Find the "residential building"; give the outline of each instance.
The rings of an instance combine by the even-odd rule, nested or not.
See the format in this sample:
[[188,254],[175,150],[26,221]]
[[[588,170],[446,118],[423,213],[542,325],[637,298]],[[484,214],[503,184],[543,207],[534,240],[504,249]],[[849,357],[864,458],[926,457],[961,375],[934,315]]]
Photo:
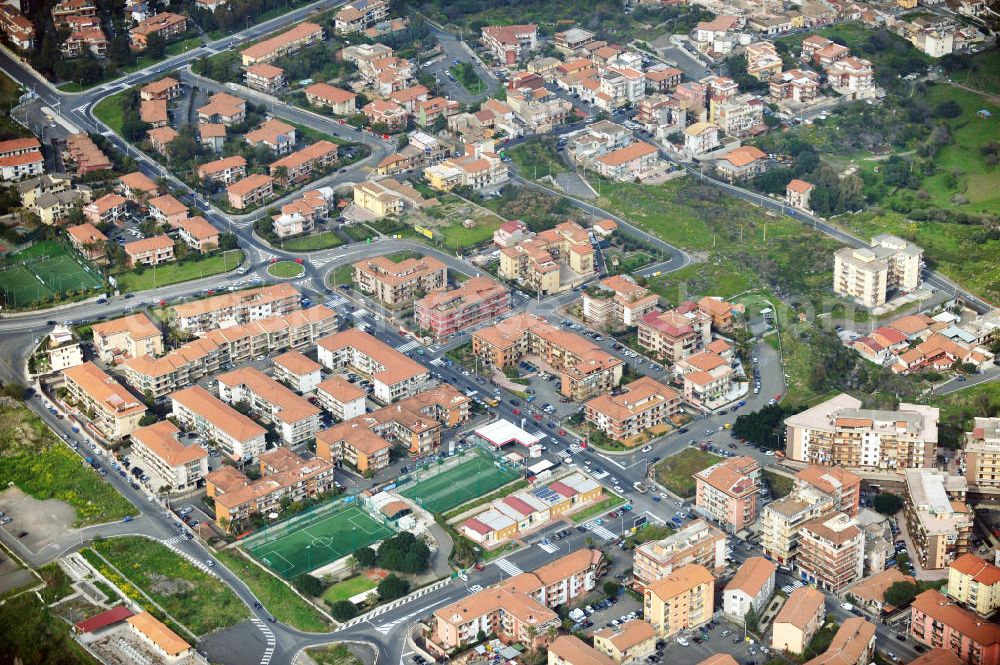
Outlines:
[[119,219],[123,217],[127,210],[127,199],[116,194],[106,194],[100,198],[84,206],[83,211],[85,217],[88,221],[96,226],[101,224],[112,223],[117,223]]
[[336,487],[333,464],[317,457],[304,459],[286,448],[280,447],[259,456],[260,479],[252,481],[233,467],[224,466],[208,474],[205,479],[208,497],[212,498],[216,511],[216,522],[229,528],[236,522],[242,522],[252,516],[282,510],[284,505],[327,493]]
[[290,447],[301,447],[308,443],[320,428],[320,409],[259,370],[253,367],[244,367],[219,375],[217,379],[220,399],[228,404],[246,403],[257,418],[274,424],[278,431],[284,444]]
[[429,373],[425,367],[372,336],[357,329],[350,329],[317,340],[318,360],[325,368],[338,372],[347,368],[370,379],[373,384],[374,397],[385,404],[416,395],[421,391],[429,380]]
[[[111,162],[90,138],[87,133],[70,134],[66,139],[66,148],[62,155],[63,160],[67,167],[75,173],[80,175],[103,170],[110,170]],[[2,156],[2,144],[0,144],[0,156]],[[154,132],[159,130],[149,130]]]
[[966,478],[971,488],[977,491],[994,494],[1000,492],[1000,418],[975,417],[972,432],[967,432],[965,438],[965,461],[967,469]]
[[852,517],[857,517],[859,512],[861,478],[854,474],[840,467],[829,467],[810,465],[797,472],[795,482],[795,488],[813,487],[833,499],[833,508]]
[[814,487],[807,485],[795,488],[789,495],[772,502],[762,509],[760,523],[761,543],[764,554],[790,570],[799,552],[800,529],[805,523],[831,512],[834,508],[834,500]]
[[835,62],[826,69],[828,83],[834,90],[849,99],[865,99],[873,97],[877,89],[875,84],[873,67],[870,61],[855,57],[848,57]]
[[728,615],[742,621],[752,607],[758,617],[764,608],[774,592],[776,565],[763,557],[754,556],[746,559],[729,582],[725,587],[723,596],[724,612]]
[[916,551],[910,553],[920,561],[921,568],[933,570],[946,568],[955,558],[969,551],[973,520],[972,509],[964,502],[968,487],[965,476],[954,476],[935,469],[907,469],[904,473],[907,493],[904,504],[904,513],[911,542]]
[[948,595],[983,617],[989,617],[995,614],[1000,607],[1000,567],[967,552],[955,558],[949,566],[946,591]]
[[54,194],[64,192],[72,189],[72,179],[68,174],[44,174],[37,177],[28,179],[18,183],[17,190],[20,196],[22,205],[26,207],[35,207],[39,197],[45,194]]
[[129,268],[139,265],[155,266],[163,263],[175,261],[173,238],[165,234],[126,243],[123,247]]
[[533,24],[520,25],[486,26],[482,28],[481,38],[484,46],[490,51],[501,65],[511,66],[516,63],[537,47],[537,26]]
[[628,146],[614,151],[597,158],[594,163],[596,171],[604,177],[620,181],[633,180],[647,175],[659,165],[659,151],[653,146],[642,141],[638,141]]
[[595,33],[576,27],[564,31],[553,34],[553,42],[556,49],[565,55],[571,55],[581,49],[584,49],[595,41],[596,37]]
[[432,292],[414,302],[414,316],[419,329],[430,332],[436,339],[440,340],[483,323],[499,319],[511,309],[510,289],[487,277],[472,277],[450,290]]
[[[70,213],[80,205],[88,203],[91,197],[91,189],[85,185],[78,185],[71,189],[38,195],[33,205],[27,207],[38,215],[42,223],[48,226],[65,223],[68,219]],[[95,258],[83,254],[93,260],[104,260],[104,247],[94,248],[98,253]]]
[[388,16],[389,8],[389,3],[384,0],[354,0],[339,10],[335,17],[335,31],[339,34],[349,34],[359,32],[383,20]]
[[181,85],[179,81],[169,76],[148,84],[140,89],[140,99],[144,101],[151,100],[171,100],[181,95]]
[[286,83],[284,69],[267,63],[259,63],[247,67],[245,73],[245,82],[248,87],[270,94],[272,94],[284,87]]
[[129,435],[139,426],[139,422],[146,413],[146,407],[141,400],[110,376],[91,362],[87,362],[64,369],[62,373],[65,388],[69,396],[69,400],[85,416],[86,420],[102,438],[117,440]]
[[508,90],[506,104],[511,110],[515,119],[522,124],[524,133],[542,133],[549,132],[559,125],[565,122],[573,107],[569,101],[559,98],[553,93],[544,88],[536,89],[522,89]]
[[[764,104],[762,98],[751,95],[742,95],[712,103],[712,119],[724,133],[730,136],[742,138],[759,134],[766,130],[767,126],[763,121],[763,114]],[[732,155],[734,151],[728,154]]]
[[166,224],[176,229],[182,221],[188,218],[188,211],[187,207],[170,194],[166,194],[150,200],[148,205],[149,211],[154,220],[161,225]]
[[860,617],[852,617],[845,620],[838,629],[825,652],[806,662],[806,665],[869,665],[874,658],[876,635],[876,626]]
[[13,46],[23,52],[29,52],[34,48],[36,35],[34,24],[27,18],[19,13],[18,8],[20,3],[0,5],[0,30],[8,39]]
[[703,349],[711,342],[711,316],[701,311],[695,303],[687,301],[675,308],[664,312],[650,312],[641,317],[638,322],[638,342],[640,346],[668,363],[674,363]]
[[798,179],[793,179],[787,184],[786,189],[785,202],[791,206],[806,211],[810,211],[809,203],[810,195],[815,186],[811,183]]
[[683,380],[685,400],[691,404],[705,408],[714,408],[732,400],[730,395],[733,383],[734,371],[728,359],[709,351],[703,351],[675,361],[675,374]]
[[228,185],[236,182],[246,177],[246,159],[238,154],[228,157],[203,164],[197,167],[197,174],[200,179],[207,179],[216,181]]
[[349,420],[365,413],[367,392],[357,385],[338,375],[334,375],[318,384],[316,388],[316,397],[321,407],[339,421]]
[[354,198],[354,204],[381,217],[389,215],[400,215],[406,208],[413,208],[419,210],[430,207],[438,203],[436,198],[425,199],[416,189],[393,178],[385,178],[377,180],[369,180],[355,184],[353,188]]
[[183,34],[187,31],[187,18],[179,14],[168,12],[162,12],[140,22],[129,31],[130,42],[133,47],[139,50],[143,50],[147,47],[149,37],[154,34],[159,35],[164,41],[168,41]]
[[518,244],[501,249],[500,258],[499,277],[516,281],[539,293],[550,293],[558,291],[563,285],[560,266],[564,265],[577,275],[586,277],[594,272],[594,250],[587,231],[576,222],[567,221],[527,239]]
[[220,123],[228,127],[243,122],[246,118],[246,100],[223,92],[213,94],[209,98],[209,103],[197,109],[199,123]]
[[696,122],[683,130],[684,138],[684,149],[687,154],[691,156],[697,156],[713,150],[720,146],[719,135],[719,127],[713,123],[703,122]]
[[911,605],[909,634],[912,639],[928,647],[948,649],[956,655],[964,665],[997,665],[1000,661],[1000,624],[983,620],[971,611],[958,606],[938,590],[930,589],[918,595]]
[[872,616],[879,619],[885,616],[893,614],[898,609],[886,601],[885,594],[889,587],[897,583],[916,584],[916,579],[903,573],[896,567],[888,567],[867,578],[856,583],[845,591],[845,597],[861,609],[866,611]]
[[47,373],[55,373],[71,367],[83,364],[84,360],[79,343],[68,326],[56,325],[46,338],[42,347],[49,360]]
[[226,186],[229,205],[238,210],[242,210],[248,207],[254,207],[263,203],[273,195],[273,180],[271,176],[260,174],[253,174]]
[[130,616],[126,620],[132,630],[144,644],[152,648],[157,657],[166,662],[173,662],[190,656],[193,650],[190,644],[178,635],[171,629],[148,612],[143,612]]
[[883,234],[873,238],[870,248],[843,248],[835,252],[834,281],[834,292],[849,297],[865,307],[874,308],[885,304],[889,293],[896,291],[904,292],[916,290],[921,285],[922,258],[923,250],[914,244],[892,235]]
[[775,75],[780,73],[782,69],[782,60],[774,44],[768,41],[762,41],[748,45],[745,50],[745,55],[747,63],[747,73],[760,81],[768,81]]
[[282,184],[302,183],[312,178],[314,170],[330,167],[337,161],[338,155],[337,145],[327,140],[321,140],[317,142],[272,162],[269,166],[270,175]]
[[[167,148],[171,142],[179,136],[178,132],[170,127],[159,127],[147,131],[147,135],[154,150],[162,155],[167,156]],[[107,164],[104,168],[110,168],[110,160]]]
[[661,94],[654,94],[648,96],[639,102],[637,114],[633,120],[645,130],[661,140],[668,135],[678,131],[682,131],[686,124],[687,113],[674,98]]
[[645,660],[655,652],[657,639],[655,631],[648,622],[637,619],[626,623],[618,627],[605,628],[597,631],[593,634],[594,647],[599,652],[608,656],[615,665],[626,665],[637,664]]
[[362,292],[372,295],[377,301],[389,307],[394,308],[410,305],[424,293],[444,290],[448,285],[447,266],[432,256],[422,256],[418,258],[410,258],[397,262],[386,256],[377,256],[354,263],[354,281]]
[[384,125],[388,131],[394,132],[405,127],[409,114],[402,106],[392,101],[379,99],[366,104],[361,110],[370,125]]
[[244,68],[261,63],[268,63],[281,57],[294,53],[308,45],[322,41],[324,35],[322,27],[316,23],[304,22],[277,36],[267,39],[241,51],[241,60]]
[[607,353],[589,340],[558,328],[531,314],[522,313],[507,319],[497,325],[473,332],[473,353],[488,365],[502,369],[516,364],[528,354],[561,375],[561,394],[579,401],[608,391],[620,382],[623,369],[621,360]]
[[802,654],[818,630],[822,627],[826,617],[825,604],[825,596],[819,591],[811,586],[803,586],[793,590],[773,621],[771,647],[777,650],[783,650],[793,654]]
[[[268,118],[261,126],[245,135],[246,142],[253,146],[263,145],[269,148],[277,155],[285,155],[294,149],[297,137],[295,127],[275,118]],[[245,173],[238,176],[242,177]]]
[[163,420],[149,426],[136,428],[132,433],[131,461],[134,466],[139,466],[152,477],[151,484],[156,492],[182,492],[195,489],[208,472],[208,452],[202,447],[196,444],[186,445],[179,440],[183,434],[171,421]]
[[614,329],[635,326],[642,317],[655,309],[659,300],[657,295],[651,293],[645,287],[639,286],[630,275],[617,275],[602,279],[597,285],[587,288],[582,295],[583,317],[589,325]]
[[145,205],[149,199],[154,198],[158,195],[158,187],[154,181],[141,172],[137,171],[119,177],[118,180],[120,193],[130,201],[139,205]]
[[86,50],[97,56],[106,56],[109,42],[102,28],[97,25],[93,26],[81,27],[72,31],[60,48],[63,55],[68,58],[77,58]]
[[753,458],[741,456],[726,459],[694,474],[696,485],[696,508],[703,514],[717,521],[727,532],[737,533],[747,528],[756,521],[758,512],[758,495],[761,483],[759,463]]
[[206,253],[219,248],[220,238],[220,232],[202,216],[194,216],[181,221],[178,226],[179,236],[188,246],[199,252]]
[[865,544],[864,534],[851,517],[843,513],[833,512],[804,523],[800,527],[796,564],[802,577],[822,589],[837,592],[861,579],[864,570]]
[[640,592],[672,573],[676,569],[689,564],[699,564],[714,573],[721,572],[725,566],[726,535],[703,520],[695,519],[664,539],[650,541],[637,545],[634,550],[633,571],[633,587]]
[[682,70],[661,64],[657,64],[652,66],[645,71],[645,75],[647,87],[656,92],[663,93],[671,92],[681,83],[683,74]]
[[789,101],[797,103],[806,103],[814,101],[818,97],[819,85],[819,75],[809,70],[792,69],[774,75],[769,82],[769,94],[772,101],[778,103]]
[[218,328],[222,328],[235,324],[242,324],[266,318],[288,314],[300,308],[301,293],[291,284],[286,282],[257,288],[223,294],[173,306],[172,314],[178,328],[196,335]]
[[765,171],[767,163],[767,154],[754,146],[741,146],[723,155],[715,161],[715,166],[724,179],[730,182],[743,181],[754,178]]
[[929,406],[901,403],[896,411],[861,409],[861,401],[842,393],[807,410],[786,418],[786,456],[791,460],[807,462],[821,466],[866,467],[885,469],[921,468],[933,466],[937,447],[939,410]]
[[113,364],[127,358],[133,358],[145,355],[161,355],[164,350],[162,332],[145,313],[137,313],[120,318],[94,324],[92,330],[94,348],[103,363]]
[[615,660],[592,647],[575,635],[563,635],[557,637],[546,647],[547,657],[547,665],[615,665]]
[[172,415],[188,430],[197,432],[207,440],[213,442],[229,458],[237,463],[254,461],[265,449],[265,436],[267,431],[261,426],[223,402],[199,385],[195,385],[170,394]]
[[491,191],[503,186],[509,179],[508,167],[495,153],[486,151],[475,154],[448,158],[437,164],[431,165],[424,169],[423,174],[433,188],[444,191],[449,191],[460,184],[478,191]]
[[347,116],[355,114],[357,110],[355,94],[322,82],[307,86],[304,91],[308,102],[315,106],[328,108],[336,115]]
[[679,393],[647,376],[642,377],[621,387],[620,391],[614,394],[606,393],[593,398],[584,404],[584,414],[587,421],[611,439],[629,446],[638,445],[651,437],[667,430],[671,418],[680,412],[682,401]]
[[933,648],[920,655],[909,664],[911,665],[962,665],[961,659],[950,649],[938,647],[939,648]]
[[72,245],[86,259],[97,262],[104,261],[106,254],[105,244],[109,241],[105,235],[89,222],[67,228],[66,231]]
[[643,613],[646,621],[650,623],[659,638],[668,638],[682,631],[697,627],[707,622],[712,618],[714,609],[714,576],[704,567],[697,564],[688,564],[676,569],[668,575],[649,586],[644,590]]

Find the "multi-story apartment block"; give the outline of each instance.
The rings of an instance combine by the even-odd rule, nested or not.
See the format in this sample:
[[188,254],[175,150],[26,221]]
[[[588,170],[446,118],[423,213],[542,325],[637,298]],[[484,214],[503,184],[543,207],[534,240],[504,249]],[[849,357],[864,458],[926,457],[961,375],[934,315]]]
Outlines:
[[633,572],[633,586],[637,591],[641,591],[667,576],[676,569],[688,564],[699,564],[714,573],[721,572],[725,565],[726,535],[703,520],[696,519],[664,539],[651,541],[636,546],[634,551]]
[[759,463],[753,458],[742,456],[724,460],[694,474],[696,485],[696,508],[703,514],[717,521],[727,532],[738,533],[756,522],[758,507],[757,501],[761,483]]
[[220,231],[202,216],[196,216],[182,220],[178,225],[178,236],[193,250],[204,253],[212,251],[218,248],[220,243]]
[[572,104],[568,101],[555,96],[555,94],[544,88],[536,89],[516,89],[508,91],[506,103],[513,113],[516,120],[523,124],[525,133],[544,133],[552,131],[555,127],[563,123],[572,111]]
[[872,238],[871,246],[858,249],[852,248],[843,248],[835,252],[834,281],[834,292],[849,297],[865,307],[872,308],[885,304],[889,293],[893,291],[913,291],[921,284],[922,256],[923,250],[914,244],[892,235],[884,234]]
[[303,446],[312,439],[320,427],[320,409],[259,370],[253,367],[243,367],[218,376],[219,399],[229,404],[246,403],[257,417],[276,426],[284,444],[291,447]]
[[143,205],[149,200],[158,196],[158,187],[156,183],[143,173],[138,171],[118,177],[118,188],[120,193],[130,201],[138,205]]
[[834,510],[845,513],[852,517],[857,517],[859,511],[861,478],[854,474],[840,467],[826,467],[811,465],[800,470],[796,475],[795,488],[813,487],[832,498]]
[[501,248],[499,274],[501,278],[518,281],[539,293],[551,293],[559,290],[561,283],[560,264],[565,265],[574,273],[581,276],[590,275],[594,270],[594,250],[586,230],[574,221],[567,221],[520,242]]
[[354,93],[321,82],[305,87],[304,92],[309,103],[315,106],[329,108],[333,114],[345,116],[355,114],[357,109],[356,97]]
[[214,442],[228,458],[238,463],[254,461],[265,449],[265,440],[266,430],[249,418],[223,402],[200,386],[196,385],[170,394],[172,414],[186,429],[197,432],[207,440]]
[[323,381],[316,387],[316,394],[319,404],[336,419],[340,421],[349,420],[365,413],[367,392],[357,385],[338,375],[334,375]]
[[975,417],[972,432],[966,433],[965,452],[965,462],[967,466],[967,472],[966,477],[970,487],[980,492],[993,493],[1000,493],[1000,418]]
[[72,31],[60,48],[63,55],[68,58],[77,58],[86,50],[96,56],[106,56],[109,42],[103,29],[99,26],[86,26]]
[[195,488],[208,472],[208,452],[200,445],[186,445],[180,442],[181,431],[170,421],[164,420],[149,426],[137,428],[132,434],[131,460],[133,465],[139,466],[151,476],[155,491],[183,492]]
[[634,119],[646,131],[661,139],[676,131],[680,131],[684,128],[686,123],[687,113],[676,100],[663,94],[652,94],[639,102],[638,112]]
[[593,398],[584,404],[585,419],[613,440],[629,445],[636,445],[642,441],[641,435],[645,433],[656,433],[664,430],[672,417],[679,413],[682,402],[681,396],[677,392],[647,376],[643,376],[635,381],[621,387],[621,391],[616,394],[603,394]]
[[858,527],[853,519],[844,513],[834,512],[801,524],[796,562],[801,575],[807,580],[825,590],[837,592],[862,578],[865,554],[865,540],[863,531]]
[[593,636],[594,644],[594,649],[610,658],[613,665],[625,665],[642,662],[655,653],[657,640],[655,631],[648,622],[641,620],[632,620],[619,627],[610,627],[596,631]]
[[295,391],[303,394],[310,393],[316,390],[322,379],[322,366],[298,351],[288,351],[274,358],[275,378],[290,387]]
[[800,529],[802,525],[834,510],[834,500],[812,486],[797,487],[792,493],[765,506],[761,513],[760,525],[761,543],[764,553],[779,564],[790,568],[798,554]]
[[92,330],[94,348],[101,360],[107,364],[119,363],[122,359],[138,357],[144,355],[159,355],[163,353],[163,335],[161,331],[144,312],[93,325]]
[[654,310],[658,302],[658,296],[649,292],[646,288],[638,285],[633,278],[627,275],[618,275],[602,279],[597,285],[587,288],[582,295],[583,315],[588,324],[616,329],[622,327],[629,327],[637,325],[642,316]]
[[389,3],[384,0],[354,0],[341,9],[335,16],[335,31],[340,35],[361,32],[370,26],[374,25],[386,18],[389,12]]
[[598,579],[606,570],[607,562],[600,550],[584,548],[555,560],[532,571],[521,573],[500,582],[499,587],[518,593],[526,594],[547,607],[553,608],[569,604],[585,595],[596,588]]
[[445,291],[435,291],[414,302],[414,315],[419,329],[430,332],[437,339],[442,339],[480,324],[498,319],[511,310],[510,292],[508,288],[487,277],[473,277],[462,283],[458,287]]
[[494,152],[479,152],[481,153],[446,159],[439,163],[425,168],[423,173],[433,188],[444,191],[449,191],[459,185],[468,186],[477,191],[494,190],[504,185],[509,179],[508,167]]
[[83,364],[84,360],[79,342],[68,326],[55,326],[46,338],[43,344],[43,349],[49,360],[48,373],[60,372],[70,367]]
[[774,592],[776,569],[775,564],[762,557],[754,557],[747,558],[729,582],[725,587],[723,597],[724,613],[739,620],[743,619],[752,607],[759,615]]
[[322,41],[323,37],[323,29],[319,24],[304,22],[279,35],[261,42],[241,51],[241,59],[243,67],[249,67],[256,64],[268,62],[293,53],[310,44]]
[[929,406],[901,403],[896,411],[861,409],[861,401],[845,394],[841,394],[805,411],[785,418],[786,436],[786,454],[789,459],[824,466],[840,465],[847,468],[864,467],[887,469],[899,469],[929,467],[933,465],[937,447],[939,410]]
[[227,195],[230,206],[238,210],[264,203],[273,193],[273,182],[272,177],[262,174],[253,174],[227,186]]
[[665,312],[650,312],[640,318],[638,324],[638,341],[640,346],[669,363],[674,363],[693,354],[706,347],[711,341],[711,317],[700,310],[695,303],[689,301]]
[[507,66],[515,64],[529,52],[537,48],[537,26],[532,24],[524,25],[486,26],[482,28],[481,38],[483,43],[493,54],[500,63]]
[[111,168],[111,163],[107,156],[99,149],[86,133],[81,132],[69,135],[66,139],[66,148],[62,155],[64,162],[69,170],[79,175]]
[[326,140],[321,140],[283,157],[269,164],[269,170],[272,177],[281,184],[299,183],[309,180],[313,175],[313,171],[334,165],[338,158],[338,148],[336,144]]
[[487,364],[501,369],[515,365],[523,356],[530,355],[562,375],[561,394],[580,401],[601,393],[606,393],[620,382],[623,370],[623,362],[582,337],[560,329],[531,314],[521,313],[494,326],[473,332],[473,353]]
[[152,199],[148,203],[150,214],[158,224],[167,224],[173,228],[177,228],[180,221],[188,218],[188,210],[186,206],[169,193]]
[[280,510],[283,505],[328,492],[335,488],[333,464],[319,458],[303,459],[286,448],[280,448],[260,455],[260,480],[251,481],[242,473],[231,467],[224,466],[206,475],[206,495],[214,500],[217,523],[229,527],[252,516]]
[[766,41],[761,41],[747,46],[745,52],[747,64],[747,73],[761,81],[767,81],[782,70],[782,60],[773,43]]
[[232,156],[210,162],[197,166],[197,172],[199,179],[207,179],[217,181],[227,185],[238,181],[246,177],[246,159],[239,155]]
[[146,413],[146,407],[141,400],[110,376],[91,362],[85,363],[64,369],[62,375],[70,400],[96,430],[99,435],[107,439],[117,440],[129,435],[137,428],[141,419]]
[[965,476],[955,476],[933,469],[908,469],[904,472],[907,492],[904,505],[904,512],[908,530],[916,555],[924,569],[942,569],[948,566],[956,557],[969,551],[973,519],[972,509],[964,502],[968,487]]
[[143,50],[147,47],[149,38],[154,34],[159,35],[163,40],[168,41],[185,33],[187,29],[187,20],[185,16],[169,12],[162,12],[140,22],[129,31],[130,42],[133,47],[139,50]]
[[201,145],[215,154],[221,153],[225,144],[226,136],[226,125],[219,123],[199,123],[197,126],[198,136],[198,140]]
[[793,69],[775,74],[769,81],[769,91],[770,99],[779,104],[784,101],[790,101],[798,103],[806,103],[815,100],[818,95],[819,87],[819,75],[809,70]]
[[733,384],[734,371],[728,359],[709,351],[703,351],[677,360],[674,367],[675,375],[683,380],[685,401],[704,408],[712,408],[729,401],[729,394]]
[[284,87],[286,82],[284,69],[267,63],[259,63],[247,67],[245,71],[245,82],[247,87],[267,93],[272,94]]
[[959,555],[949,566],[946,591],[948,595],[983,617],[992,617],[1000,607],[1000,568],[970,553]]
[[825,604],[825,595],[811,586],[804,586],[793,590],[773,621],[771,646],[775,649],[797,654],[803,653],[818,630],[822,627],[826,617]]
[[793,179],[787,185],[785,199],[786,203],[791,206],[801,210],[810,211],[809,201],[811,193],[814,189],[814,185],[806,181],[799,179]]
[[626,147],[621,148],[599,157],[594,162],[594,167],[597,172],[606,178],[623,181],[639,178],[651,172],[659,163],[659,150],[646,142],[638,141]]
[[429,373],[425,367],[370,335],[357,329],[350,329],[318,340],[318,361],[326,368],[337,371],[348,368],[371,379],[375,398],[385,404],[415,395],[423,389],[429,379]]
[[164,263],[175,261],[174,246],[174,240],[167,234],[163,234],[127,243],[123,247],[129,268],[139,265],[155,266]]
[[94,225],[99,225],[105,223],[116,223],[127,211],[127,199],[116,194],[107,194],[83,207],[83,212],[86,219]]
[[178,328],[194,335],[235,324],[242,324],[261,319],[288,314],[301,308],[301,293],[291,284],[285,282],[269,286],[223,294],[187,303],[180,304],[172,307],[172,316]]
[[714,608],[714,576],[704,567],[697,564],[689,564],[676,569],[665,577],[644,589],[643,611],[645,619],[650,623],[660,638],[668,638],[682,631],[702,625],[712,619]]
[[997,665],[1000,661],[1000,624],[984,620],[973,612],[959,606],[939,591],[931,589],[918,595],[911,605],[909,635],[917,642],[933,649],[944,648],[955,654],[964,665]]
[[806,662],[806,665],[867,665],[873,661],[875,649],[876,626],[860,617],[852,617],[845,620],[835,634],[829,646],[825,652]]
[[221,92],[210,96],[209,103],[197,109],[199,122],[209,124],[222,124],[228,127],[243,122],[246,118],[246,103],[244,99]]
[[423,256],[419,258],[410,258],[397,262],[386,256],[377,256],[354,263],[354,280],[361,292],[372,295],[378,302],[392,308],[402,307],[412,303],[422,295],[431,292],[444,290],[448,285],[447,266],[433,256]]
[[766,127],[763,121],[763,114],[764,104],[761,98],[751,95],[742,95],[712,104],[713,120],[725,134],[735,137],[745,137],[761,133]]
[[873,66],[870,61],[855,57],[848,57],[831,64],[826,70],[828,83],[837,92],[849,99],[865,99],[871,97],[876,91]]

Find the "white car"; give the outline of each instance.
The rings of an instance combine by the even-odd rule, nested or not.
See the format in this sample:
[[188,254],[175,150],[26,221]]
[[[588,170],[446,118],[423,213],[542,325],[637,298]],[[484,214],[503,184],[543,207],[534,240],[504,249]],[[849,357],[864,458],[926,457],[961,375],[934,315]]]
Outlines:
[[641,452],[646,453],[651,452],[652,450],[652,446],[646,446],[641,449]]
[[683,637],[677,637],[676,642],[682,646],[687,647],[691,644]]
[[765,452],[766,457],[767,456],[774,456],[775,454],[775,452],[771,450],[769,450]]
[[459,573],[458,577],[462,580],[466,582],[470,581],[469,580],[469,577],[464,573]]

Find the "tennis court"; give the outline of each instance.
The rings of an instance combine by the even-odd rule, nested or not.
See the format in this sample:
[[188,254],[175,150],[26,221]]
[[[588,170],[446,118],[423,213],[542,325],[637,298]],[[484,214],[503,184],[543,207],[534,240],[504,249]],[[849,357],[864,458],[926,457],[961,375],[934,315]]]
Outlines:
[[7,306],[18,307],[29,306],[33,301],[75,290],[100,288],[104,282],[98,272],[66,246],[55,241],[47,240],[33,244],[21,251],[6,258],[0,265],[0,295]]
[[488,493],[520,477],[520,471],[506,464],[499,462],[486,454],[476,453],[470,459],[433,476],[420,480],[412,486],[400,492],[404,496],[412,499],[427,510],[433,513],[445,512],[461,504]]
[[279,526],[267,529],[243,546],[249,553],[280,576],[290,579],[320,567],[350,554],[358,549],[392,536],[394,531],[373,518],[358,506],[350,505],[345,508],[286,528]]

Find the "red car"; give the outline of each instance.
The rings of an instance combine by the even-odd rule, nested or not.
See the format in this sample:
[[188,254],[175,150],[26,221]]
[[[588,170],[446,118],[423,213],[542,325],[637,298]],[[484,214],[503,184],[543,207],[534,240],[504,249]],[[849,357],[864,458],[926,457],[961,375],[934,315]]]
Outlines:
[[270,263],[277,263],[279,259],[277,257],[273,257],[270,259]]
[[566,431],[564,429],[560,429],[558,433],[559,433],[560,436],[564,436],[566,435]]
[[540,414],[536,413],[533,417],[536,421],[542,421],[543,416]]
[[296,258],[295,261],[295,263],[300,264],[304,263],[302,262],[304,261],[300,258]]
[[521,415],[521,410],[517,408],[514,408],[513,411],[513,415]]

